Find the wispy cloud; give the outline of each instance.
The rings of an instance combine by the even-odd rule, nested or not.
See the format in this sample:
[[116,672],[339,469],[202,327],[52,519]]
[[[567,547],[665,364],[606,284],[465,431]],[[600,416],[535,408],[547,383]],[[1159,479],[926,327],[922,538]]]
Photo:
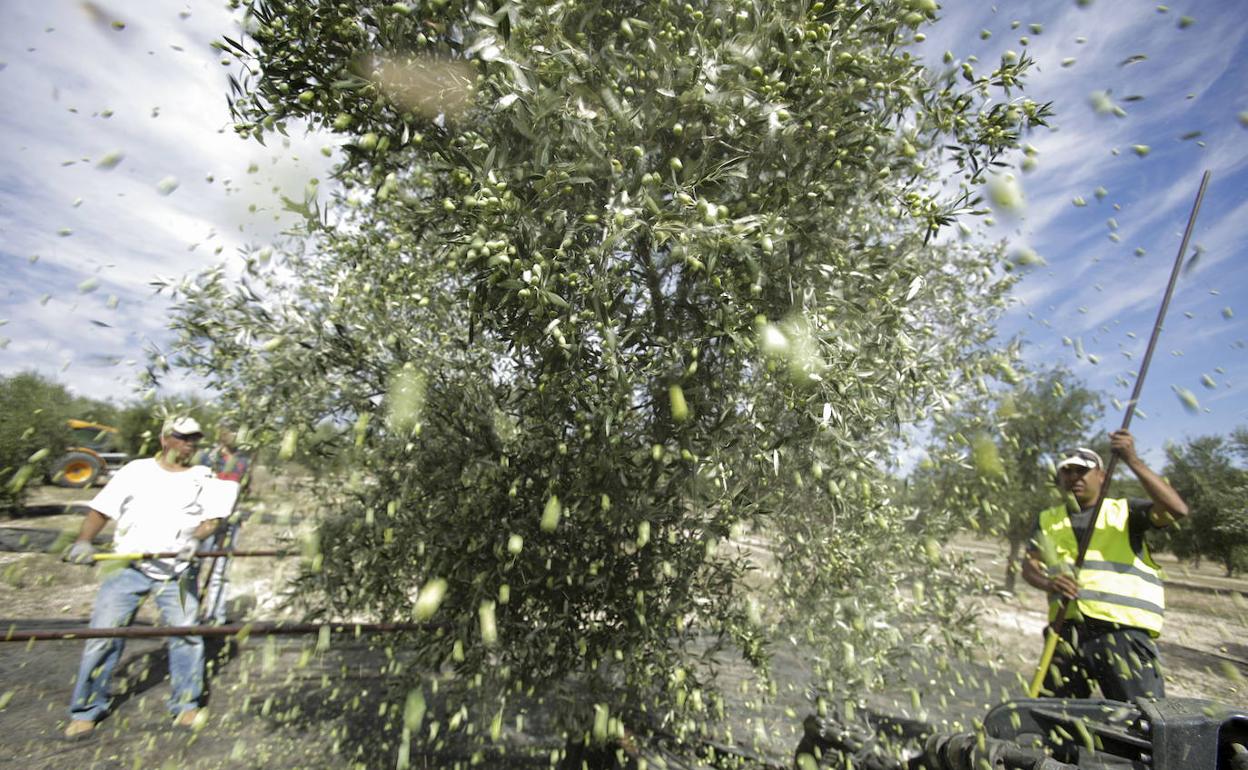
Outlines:
[[[1194,0],[1182,11],[1197,18],[1191,29],[1178,29],[1178,12],[1158,13],[1154,2],[948,3],[918,52],[936,63],[946,49],[983,72],[1007,50],[1025,52],[1037,60],[1024,94],[1056,108],[1053,126],[1025,138],[1037,150],[1035,170],[1018,173],[1030,203],[1021,220],[1000,223],[984,236],[1031,246],[1049,262],[1020,281],[1016,306],[1001,323],[1001,337],[1024,334],[1029,362],[1067,362],[1096,389],[1123,398],[1139,361],[1202,167],[1213,169],[1214,178],[1195,238],[1207,251],[1180,283],[1143,400],[1148,417],[1137,429],[1146,447],[1189,430],[1222,430],[1248,413],[1248,346],[1238,347],[1248,306],[1226,319],[1220,311],[1248,296],[1248,134],[1238,121],[1248,80],[1248,33],[1238,2]],[[0,121],[6,148],[0,167],[0,294],[9,346],[0,351],[0,372],[36,367],[57,374],[82,393],[126,396],[145,343],[165,344],[166,298],[153,297],[148,282],[156,275],[179,275],[236,257],[239,247],[274,239],[283,227],[274,190],[298,198],[310,176],[326,179],[329,161],[320,154],[323,137],[297,137],[267,149],[235,137],[226,106],[227,74],[239,66],[208,46],[238,23],[222,5],[194,5],[188,18],[166,3],[136,0],[111,7],[127,25],[122,31],[87,17],[77,3],[11,4],[0,32],[0,81],[8,97]],[[1199,374],[1217,368],[1220,390],[1204,399],[1212,415],[1187,416],[1168,386],[1197,387]],[[1122,118],[1097,114],[1088,101],[1093,91],[1105,91],[1127,112]],[[1101,360],[1094,365],[1060,340],[1078,337]],[[110,172],[96,167],[113,150],[125,156]],[[164,196],[156,185],[165,178],[177,179],[177,189]],[[101,285],[83,295],[76,287],[94,275]],[[1150,147],[1145,158],[1132,151],[1133,144]]]
[[[948,49],[961,59],[977,55],[981,72],[1010,48],[1036,59],[1024,93],[1054,106],[1053,130],[1041,130],[1026,138],[1037,151],[1034,171],[1018,173],[1029,203],[1021,221],[1003,222],[986,235],[1030,246],[1047,259],[1048,267],[1032,270],[1015,288],[1017,303],[1001,324],[1002,336],[1026,335],[1025,357],[1034,364],[1065,362],[1093,388],[1124,400],[1138,368],[1202,169],[1212,169],[1213,179],[1194,238],[1206,250],[1195,269],[1182,275],[1141,402],[1148,416],[1136,425],[1143,446],[1160,447],[1166,438],[1194,430],[1212,432],[1227,429],[1247,413],[1245,396],[1233,387],[1205,400],[1214,414],[1189,416],[1170,390],[1171,383],[1197,389],[1201,372],[1224,368],[1221,381],[1240,382],[1248,378],[1248,352],[1234,344],[1245,337],[1238,315],[1228,321],[1220,311],[1248,294],[1248,205],[1248,135],[1236,117],[1246,106],[1242,84],[1248,80],[1248,28],[1239,21],[1236,3],[1192,3],[1182,11],[1197,18],[1194,27],[1179,29],[1177,12],[1159,13],[1155,3],[1095,3],[1085,7],[1069,3],[983,5],[946,3],[949,27],[934,26],[925,50],[938,54]],[[1096,113],[1088,97],[1100,90],[1126,111],[1123,117]],[[1060,342],[1063,337],[1080,339],[1098,363]],[[1107,424],[1122,417],[1111,410]],[[981,28],[992,34],[981,41]]]
[[[223,34],[235,34],[237,23],[223,7],[201,6],[188,15],[160,2],[135,2],[113,7],[126,28],[118,30],[69,3],[41,6],[23,3],[9,8],[0,38],[1,79],[9,96],[0,124],[8,149],[0,169],[0,225],[8,269],[0,280],[0,293],[11,321],[3,330],[10,344],[0,355],[0,372],[32,367],[51,372],[70,362],[64,377],[74,389],[102,396],[124,396],[132,388],[134,375],[145,344],[165,340],[166,298],[153,298],[149,283],[157,275],[182,275],[234,257],[243,244],[268,242],[292,222],[280,212],[279,193],[299,199],[309,178],[326,176],[329,162],[319,151],[324,139],[298,137],[268,148],[236,138],[226,104],[227,73],[238,66],[209,45]],[[130,332],[122,338],[91,322],[100,314]],[[76,286],[93,275],[101,285],[92,295],[76,297]],[[122,160],[109,170],[99,167],[100,158],[119,153]],[[48,304],[29,303],[31,293],[53,295]],[[119,299],[119,309],[99,308],[110,295]],[[98,364],[117,359],[123,361],[103,375]]]

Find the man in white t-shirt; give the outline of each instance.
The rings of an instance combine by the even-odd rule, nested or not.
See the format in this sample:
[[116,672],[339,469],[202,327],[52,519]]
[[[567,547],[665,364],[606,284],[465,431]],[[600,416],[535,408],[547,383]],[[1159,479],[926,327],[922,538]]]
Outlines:
[[[161,451],[157,457],[133,461],[119,470],[92,502],[77,539],[62,558],[73,563],[90,564],[95,551],[92,540],[110,520],[116,521],[115,550],[119,553],[178,552],[176,558],[151,558],[134,561],[108,575],[101,583],[92,614],[91,628],[128,627],[144,595],[152,595],[165,625],[188,626],[197,624],[198,598],[188,569],[201,540],[210,536],[233,505],[237,483],[214,480],[208,468],[190,464],[203,430],[192,417],[178,417],[167,420],[161,435]],[[87,639],[70,707],[71,721],[64,735],[75,740],[89,736],[110,707],[109,682],[125,646],[122,638]],[[173,689],[169,704],[177,725],[190,728],[198,715],[203,686],[203,642],[200,636],[168,637],[169,665]]]

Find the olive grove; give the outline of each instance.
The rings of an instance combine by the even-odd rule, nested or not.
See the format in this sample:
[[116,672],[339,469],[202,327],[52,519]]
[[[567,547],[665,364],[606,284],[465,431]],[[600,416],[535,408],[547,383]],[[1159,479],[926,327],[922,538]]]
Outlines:
[[980,187],[1048,110],[1017,92],[1029,60],[919,62],[908,50],[937,12],[931,0],[764,4],[731,0],[620,2],[251,2],[240,6],[247,37],[220,45],[239,64],[230,99],[240,135],[263,142],[303,124],[344,138],[335,176],[285,204],[306,219],[286,243],[252,249],[240,271],[221,267],[173,286],[180,343],[169,364],[195,370],[238,407],[252,437],[292,453],[314,430],[350,470],[323,481],[326,510],[298,596],[312,615],[434,620],[410,645],[429,666],[452,666],[485,693],[468,716],[488,723],[508,694],[573,677],[588,700],[695,720],[723,711],[712,683],[715,655],[743,655],[761,666],[778,634],[806,640],[819,654],[822,678],[848,690],[878,680],[908,646],[965,641],[956,622],[932,632],[931,616],[950,619],[967,584],[939,548],[945,533],[890,496],[885,469],[902,427],[951,408],[951,395],[1007,363],[990,345],[992,322],[1009,286],[999,252],[946,236],[975,215]]

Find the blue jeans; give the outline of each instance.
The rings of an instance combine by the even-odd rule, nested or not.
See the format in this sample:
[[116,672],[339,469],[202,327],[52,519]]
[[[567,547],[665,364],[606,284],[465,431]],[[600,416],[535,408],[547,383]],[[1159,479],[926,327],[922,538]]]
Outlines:
[[[142,598],[150,593],[157,605],[162,623],[173,627],[198,624],[198,601],[194,583],[184,571],[181,578],[162,581],[151,578],[131,567],[126,567],[107,577],[102,583],[96,598],[91,620],[91,628],[113,628],[129,626]],[[106,714],[111,702],[109,687],[111,676],[124,651],[124,638],[87,639],[70,706],[70,717],[75,720],[98,721]],[[184,636],[167,638],[172,688],[169,709],[174,715],[198,707],[203,688],[204,650],[202,636]]]

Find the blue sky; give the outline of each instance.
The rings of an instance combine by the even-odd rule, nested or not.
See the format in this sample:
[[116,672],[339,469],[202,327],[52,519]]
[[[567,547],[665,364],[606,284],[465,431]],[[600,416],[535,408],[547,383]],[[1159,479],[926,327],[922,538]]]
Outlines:
[[[1033,170],[1013,169],[1027,202],[1017,216],[1000,215],[987,237],[1008,239],[1011,249],[1031,248],[1048,264],[1031,270],[1015,290],[1015,304],[1000,325],[1001,336],[1023,335],[1027,362],[1065,364],[1107,398],[1106,429],[1117,428],[1124,414],[1110,399],[1127,402],[1204,168],[1213,173],[1193,238],[1203,252],[1179,281],[1131,429],[1146,456],[1159,463],[1163,443],[1248,425],[1248,245],[1248,90],[1248,28],[1242,22],[1243,2],[1188,2],[1166,8],[1155,2],[1119,2],[1016,3],[946,3],[945,18],[930,29],[922,51],[930,61],[950,50],[959,61],[977,55],[985,69],[1007,51],[1025,52],[1037,61],[1025,91],[1032,99],[1054,102],[1053,130],[1041,130],[1026,138],[1036,151]],[[1191,390],[1201,405],[1194,414],[1177,398],[1174,388]],[[1119,116],[1094,106],[1093,95],[1100,93],[1125,113]],[[1208,375],[1216,387],[1206,387],[1201,375]],[[1148,147],[1143,157],[1132,148]]]
[[[166,345],[167,299],[154,296],[151,282],[158,277],[180,277],[217,263],[238,264],[237,249],[246,244],[268,244],[288,223],[277,217],[278,192],[299,198],[310,177],[325,177],[331,161],[320,153],[326,137],[297,137],[265,147],[236,137],[226,104],[227,77],[238,65],[209,44],[224,34],[236,35],[237,23],[222,3],[129,2],[112,6],[55,0],[44,4],[10,4],[0,35],[0,84],[7,108],[0,117],[5,152],[0,164],[0,310],[0,373],[36,368],[85,395],[123,399],[135,395],[136,376],[148,345]],[[174,379],[173,387],[191,387]]]
[[[1025,94],[1056,106],[1052,126],[1026,138],[1035,150],[1033,170],[1013,169],[1027,202],[1017,214],[1002,213],[982,237],[1008,240],[1012,249],[1032,248],[1048,264],[1032,269],[1017,287],[1015,304],[1000,326],[1003,337],[1023,335],[1027,361],[1064,363],[1109,398],[1127,399],[1202,170],[1212,169],[1213,177],[1194,239],[1204,251],[1179,284],[1133,427],[1148,458],[1159,462],[1161,443],[1248,425],[1248,246],[1248,89],[1248,34],[1240,0],[1194,0],[1160,11],[1157,2],[984,2],[948,1],[918,51],[938,66],[946,49],[960,61],[976,55],[982,71],[1006,51],[1025,52],[1038,61]],[[84,4],[54,0],[43,4],[12,4],[0,33],[0,80],[7,108],[0,117],[5,150],[0,166],[0,373],[37,368],[87,396],[131,397],[145,346],[166,344],[167,299],[152,295],[152,279],[181,276],[222,261],[237,267],[240,246],[272,242],[283,227],[274,190],[299,198],[309,178],[328,176],[327,137],[296,137],[267,148],[235,137],[226,103],[227,78],[238,64],[209,44],[238,26],[221,2]],[[1194,392],[1202,408],[1191,414],[1173,393],[1176,386]],[[1117,426],[1122,414],[1111,406],[1105,424]],[[101,160],[122,156],[110,171]]]

